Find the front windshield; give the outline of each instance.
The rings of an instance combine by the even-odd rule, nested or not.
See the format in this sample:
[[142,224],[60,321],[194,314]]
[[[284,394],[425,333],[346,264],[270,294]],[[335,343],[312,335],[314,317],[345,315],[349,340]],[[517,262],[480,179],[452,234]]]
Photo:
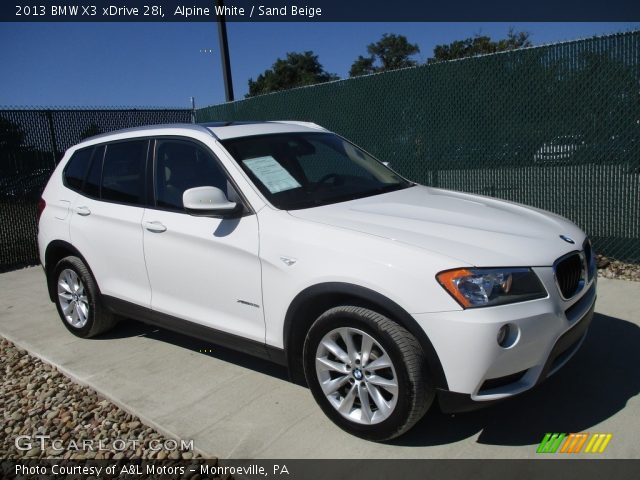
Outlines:
[[272,205],[280,209],[292,210],[335,203],[405,188],[412,185],[374,158],[337,135],[328,133],[285,133],[235,138],[221,142]]

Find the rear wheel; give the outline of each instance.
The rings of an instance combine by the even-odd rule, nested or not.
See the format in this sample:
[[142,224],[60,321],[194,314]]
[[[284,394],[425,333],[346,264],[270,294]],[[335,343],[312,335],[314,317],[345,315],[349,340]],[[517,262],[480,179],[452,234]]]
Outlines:
[[74,256],[68,256],[59,261],[52,274],[55,282],[55,301],[58,312],[66,328],[75,335],[84,338],[92,337],[108,330],[118,322],[116,316],[106,309],[100,300],[99,293],[95,280],[81,259]]
[[312,326],[307,336],[304,347],[304,365],[307,382],[318,404],[334,423],[350,433],[370,440],[383,441],[399,436],[411,428],[425,413],[433,401],[434,391],[426,375],[424,354],[417,340],[405,329],[386,317],[366,308],[351,306],[342,306],[331,309],[320,316]]

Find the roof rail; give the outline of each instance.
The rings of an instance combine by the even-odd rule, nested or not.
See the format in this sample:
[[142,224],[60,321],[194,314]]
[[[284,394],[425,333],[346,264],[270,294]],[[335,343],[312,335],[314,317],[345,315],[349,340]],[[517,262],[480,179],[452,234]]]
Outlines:
[[315,123],[311,122],[304,121],[290,120],[285,120],[281,121],[274,121],[270,123],[275,123],[290,124],[297,125],[324,131],[327,131],[327,129]]
[[311,122],[292,120],[264,121],[250,120],[245,121],[218,121],[204,122],[197,124],[205,127],[214,128],[224,127],[228,126],[247,125],[270,123],[289,124],[303,126],[320,130],[326,131],[325,128],[315,123]]
[[212,121],[199,123],[196,125],[199,125],[210,128],[214,128],[230,126],[243,125],[250,125],[254,124],[271,123],[264,121]]
[[162,128],[183,128],[195,130],[208,134],[218,139],[214,132],[202,124],[184,123],[173,123],[171,124],[162,124],[148,125],[136,127],[132,127],[103,133],[83,139],[80,143],[101,138],[107,137],[112,135],[130,132],[142,132]]

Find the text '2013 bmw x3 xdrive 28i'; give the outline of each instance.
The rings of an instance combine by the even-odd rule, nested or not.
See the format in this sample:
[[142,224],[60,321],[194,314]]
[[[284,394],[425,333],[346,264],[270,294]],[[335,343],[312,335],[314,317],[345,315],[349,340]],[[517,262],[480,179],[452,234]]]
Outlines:
[[524,392],[559,369],[578,349],[591,322],[596,295],[595,261],[590,242],[576,225],[557,215],[505,201],[418,185],[407,180],[347,140],[316,125],[302,122],[251,122],[226,124],[154,126],[127,130],[90,138],[68,150],[48,183],[39,206],[39,248],[50,292],[65,326],[81,338],[105,332],[119,318],[132,318],[244,351],[288,366],[294,380],[306,381],[320,407],[334,423],[353,434],[373,440],[391,439],[410,429],[437,399],[443,411],[461,411]]

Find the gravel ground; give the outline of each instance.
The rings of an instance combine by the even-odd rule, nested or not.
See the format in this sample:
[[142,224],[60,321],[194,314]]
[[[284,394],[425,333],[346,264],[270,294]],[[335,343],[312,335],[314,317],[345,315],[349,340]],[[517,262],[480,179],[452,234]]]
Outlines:
[[598,254],[597,258],[598,272],[599,276],[606,278],[636,281],[640,281],[640,264],[625,263],[620,261],[608,258]]
[[[0,458],[9,459],[39,458],[68,459],[196,459],[201,457],[193,452],[180,450],[180,441],[176,447],[174,441],[164,437],[152,428],[146,426],[137,418],[127,413],[107,400],[100,398],[95,391],[75,383],[54,368],[15,346],[0,336]],[[16,437],[26,435],[31,437],[32,448],[20,451],[15,444]],[[48,436],[43,450],[36,435]],[[82,448],[82,441],[90,441],[91,449]]]

